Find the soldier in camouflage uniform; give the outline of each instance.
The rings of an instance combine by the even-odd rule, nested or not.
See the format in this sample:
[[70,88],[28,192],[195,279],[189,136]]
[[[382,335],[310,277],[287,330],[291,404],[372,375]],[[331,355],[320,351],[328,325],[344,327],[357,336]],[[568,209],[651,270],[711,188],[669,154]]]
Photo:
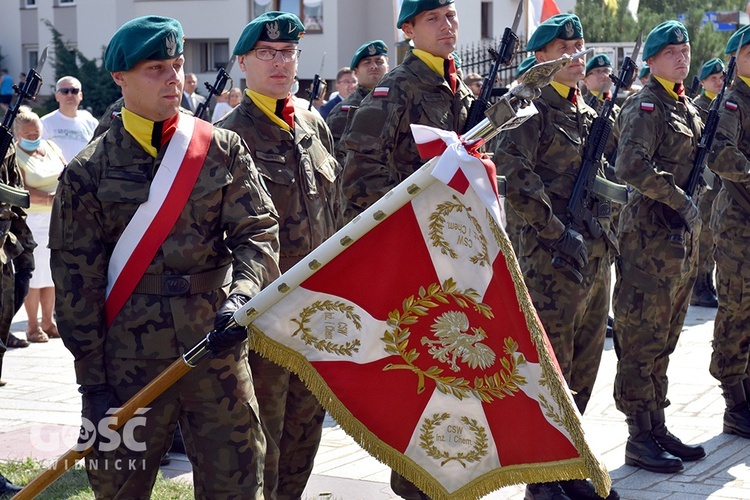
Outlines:
[[473,98],[471,91],[456,75],[454,58],[451,54],[455,49],[458,31],[458,18],[453,0],[404,0],[396,25],[414,42],[414,49],[407,54],[403,62],[385,75],[373,91],[363,100],[343,138],[347,152],[344,169],[344,191],[354,215],[360,213],[423,165],[410,129],[410,124],[416,123],[462,133]]
[[687,30],[678,21],[667,21],[654,28],[645,40],[643,57],[650,67],[651,76],[642,89],[631,96],[623,107],[617,124],[618,151],[615,169],[617,176],[633,188],[621,215],[619,238],[620,249],[619,268],[614,294],[614,335],[618,364],[614,390],[616,407],[626,415],[629,431],[624,463],[656,472],[675,472],[683,469],[682,461],[698,460],[706,455],[703,447],[685,445],[666,429],[663,409],[670,404],[667,398],[667,366],[682,329],[695,277],[699,234],[701,226],[698,208],[682,189],[687,185],[703,125],[696,109],[684,94],[683,80],[688,74],[690,63],[690,46]]
[[353,74],[357,77],[358,85],[355,91],[333,108],[326,118],[326,122],[330,129],[335,146],[335,155],[338,161],[343,164],[346,154],[345,144],[340,140],[344,133],[347,125],[362,101],[373,89],[377,84],[390,69],[387,56],[389,47],[381,40],[373,40],[362,45],[356,52],[351,63]]
[[[56,314],[63,341],[74,356],[76,376],[83,398],[82,440],[95,447],[85,460],[89,479],[97,498],[148,498],[178,419],[192,466],[196,498],[262,498],[265,444],[247,358],[246,329],[226,326],[238,308],[278,276],[278,230],[273,203],[241,138],[234,132],[218,129],[179,111],[184,75],[183,30],[175,19],[153,16],[128,21],[115,33],[105,52],[105,66],[123,92],[124,106],[107,133],[93,140],[64,170],[53,205],[50,239],[52,275],[56,286]],[[120,441],[111,446],[98,440],[95,428],[108,410],[127,400],[207,335],[211,358],[204,360],[152,402],[141,416],[143,423],[120,432]],[[145,203],[157,203],[166,196],[158,215],[162,222],[170,211],[176,220],[164,228],[163,238],[152,238],[150,228],[138,243],[138,257],[121,246],[131,243],[123,234],[132,234],[133,222],[150,224]],[[195,179],[184,179],[185,162],[174,180],[184,197],[184,205],[157,181],[178,168],[172,154],[193,155],[199,163]],[[121,308],[112,306],[113,295],[123,281],[132,283],[132,293],[124,289]],[[137,261],[146,264],[145,273],[118,271]],[[191,125],[196,127],[189,146],[186,139]],[[136,239],[145,232],[136,228]]]
[[[304,26],[294,14],[270,12],[258,17],[246,26],[234,50],[239,66],[245,73],[248,87],[241,104],[216,125],[237,132],[245,141],[277,207],[280,229],[280,269],[285,272],[342,227],[344,202],[341,186],[341,169],[333,155],[333,145],[330,132],[320,116],[302,107],[295,107],[290,93],[298,65],[298,42],[304,31]],[[261,420],[267,441],[264,494],[267,499],[300,499],[312,470],[314,458],[321,438],[325,412],[317,399],[296,375],[251,351],[249,359],[261,412]]]
[[[713,232],[710,227],[710,221],[713,203],[721,187],[719,178],[715,178],[713,188],[705,191],[700,200],[699,207],[702,223],[701,233],[699,238],[698,267],[697,276],[691,296],[690,305],[714,308],[719,306],[714,285],[713,274],[715,265],[714,252]],[[724,65],[721,59],[715,58],[708,61],[702,66],[699,78],[704,89],[693,102],[705,124],[712,101],[721,90],[724,79]]]
[[[533,101],[539,112],[515,129],[502,132],[495,151],[495,163],[501,166],[507,182],[506,202],[526,221],[519,239],[519,263],[533,302],[579,410],[583,413],[591,395],[603,350],[610,292],[610,268],[616,249],[614,234],[611,230],[609,203],[605,200],[594,200],[587,210],[591,210],[594,222],[601,228],[601,234],[594,236],[582,228],[571,226],[567,213],[568,200],[578,175],[586,140],[596,114],[580,97],[576,86],[584,78],[585,61],[580,57],[556,74],[551,84],[541,89],[541,97]],[[571,14],[561,14],[548,19],[540,25],[529,40],[527,47],[540,63],[581,51],[584,45],[583,31],[578,17]],[[582,480],[528,485],[526,495],[527,499],[598,498],[590,482]],[[552,264],[553,257],[561,257],[580,272],[582,283]],[[609,498],[620,498],[614,490]]]
[[[2,374],[2,362],[10,334],[12,319],[22,304],[29,289],[29,283],[34,267],[33,249],[37,247],[26,221],[26,213],[22,208],[0,201],[0,378]],[[11,141],[0,166],[0,184],[15,188],[23,188],[22,176],[16,161],[15,147]],[[0,386],[5,385],[1,380]]]
[[745,26],[732,35],[726,47],[726,54],[734,54],[743,35],[743,45],[736,60],[736,77],[720,108],[720,119],[709,161],[712,170],[722,177],[722,186],[715,200],[710,223],[716,246],[715,254],[717,273],[718,308],[714,329],[713,349],[709,372],[720,382],[726,405],[723,421],[723,432],[750,438],[750,410],[748,403],[750,392],[750,320],[750,296],[746,292],[750,283],[749,251],[750,247],[750,232],[747,221],[750,216],[750,174],[747,169],[750,156],[750,26]]

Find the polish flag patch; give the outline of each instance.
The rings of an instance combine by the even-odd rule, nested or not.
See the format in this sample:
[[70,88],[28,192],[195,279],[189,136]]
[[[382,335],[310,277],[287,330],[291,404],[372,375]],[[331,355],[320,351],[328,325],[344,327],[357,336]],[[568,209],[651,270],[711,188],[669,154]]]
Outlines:
[[639,109],[650,112],[654,111],[655,107],[654,103],[646,102],[642,102]]
[[343,111],[347,111],[352,107],[349,105],[342,105],[341,110]]
[[389,87],[376,87],[373,91],[373,96],[376,97],[387,97],[389,92]]
[[738,108],[738,104],[734,102],[730,101],[726,101],[725,105],[726,109],[728,109],[731,111],[736,111]]

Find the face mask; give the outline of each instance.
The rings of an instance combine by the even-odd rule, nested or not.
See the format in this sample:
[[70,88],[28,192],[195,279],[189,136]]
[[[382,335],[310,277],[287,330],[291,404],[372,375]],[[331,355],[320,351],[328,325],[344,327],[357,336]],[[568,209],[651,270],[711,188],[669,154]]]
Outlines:
[[27,151],[34,151],[40,147],[42,138],[40,137],[33,141],[22,138],[20,140],[20,144],[21,148]]

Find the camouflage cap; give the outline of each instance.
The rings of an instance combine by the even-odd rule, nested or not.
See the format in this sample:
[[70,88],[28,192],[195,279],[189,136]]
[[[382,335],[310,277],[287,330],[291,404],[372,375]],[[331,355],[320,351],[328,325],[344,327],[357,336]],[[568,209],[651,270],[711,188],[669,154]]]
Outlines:
[[640,69],[638,73],[638,79],[647,77],[650,73],[650,69],[648,65],[644,63],[642,67]]
[[381,40],[375,40],[363,44],[355,53],[351,63],[350,68],[355,69],[360,62],[365,58],[380,55],[388,55],[388,46]]
[[517,79],[528,71],[532,67],[537,64],[536,56],[532,55],[522,61],[518,66],[516,71],[515,78]]
[[291,42],[298,43],[300,38],[305,34],[305,27],[297,16],[288,12],[270,11],[259,16],[246,25],[242,32],[233,52],[234,55],[243,55],[252,50],[258,41],[287,42]]
[[117,30],[111,39],[106,49],[104,58],[105,68],[109,72],[130,70],[138,63],[143,60],[163,60],[177,57],[183,52],[184,36],[181,24],[175,19],[157,16],[145,16],[128,21]]
[[592,58],[587,62],[585,70],[585,74],[587,75],[593,70],[599,68],[612,68],[611,60],[609,58],[606,54],[598,54]]
[[678,45],[689,43],[689,38],[688,33],[683,24],[678,21],[670,20],[662,23],[655,27],[649,34],[644,44],[643,53],[643,59],[644,61],[659,53],[665,46],[673,44]]
[[742,40],[742,46],[750,44],[750,25],[745,25],[740,29],[735,32],[730,38],[727,43],[725,50],[725,54],[734,54],[737,50],[741,38]]
[[547,19],[538,26],[528,41],[525,51],[532,52],[543,49],[544,47],[555,39],[571,40],[583,38],[583,32],[580,20],[575,14],[559,14]]
[[403,0],[396,27],[400,29],[403,24],[422,12],[439,8],[454,3],[455,0]]
[[725,68],[723,61],[719,58],[715,58],[708,61],[702,65],[701,70],[699,77],[699,80],[703,81],[713,74],[722,73]]

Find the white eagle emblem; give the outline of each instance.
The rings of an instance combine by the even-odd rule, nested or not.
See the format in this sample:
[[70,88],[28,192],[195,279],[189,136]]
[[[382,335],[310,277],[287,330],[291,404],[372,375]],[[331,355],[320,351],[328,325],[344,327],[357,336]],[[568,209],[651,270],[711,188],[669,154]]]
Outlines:
[[369,55],[375,55],[377,50],[374,44],[370,44],[368,48],[368,51]]
[[266,24],[266,29],[267,37],[271,40],[277,40],[280,36],[280,32],[278,22],[274,21],[275,22],[270,22]]
[[430,340],[427,336],[421,338],[421,344],[430,346],[428,353],[441,362],[448,363],[452,371],[456,372],[461,371],[457,364],[459,360],[474,369],[478,367],[484,369],[493,365],[496,357],[495,352],[489,347],[479,342],[487,338],[486,332],[481,328],[471,327],[473,334],[466,333],[470,326],[468,318],[465,313],[458,311],[450,311],[438,316],[431,328],[437,338],[436,340]]
[[177,47],[176,35],[173,32],[165,37],[165,43],[167,55],[171,57],[175,55]]
[[570,39],[574,36],[575,32],[573,27],[572,22],[569,21],[564,24],[565,36],[569,39]]
[[685,38],[681,29],[679,28],[675,28],[674,31],[676,37],[676,41],[679,43],[682,43],[685,39]]

